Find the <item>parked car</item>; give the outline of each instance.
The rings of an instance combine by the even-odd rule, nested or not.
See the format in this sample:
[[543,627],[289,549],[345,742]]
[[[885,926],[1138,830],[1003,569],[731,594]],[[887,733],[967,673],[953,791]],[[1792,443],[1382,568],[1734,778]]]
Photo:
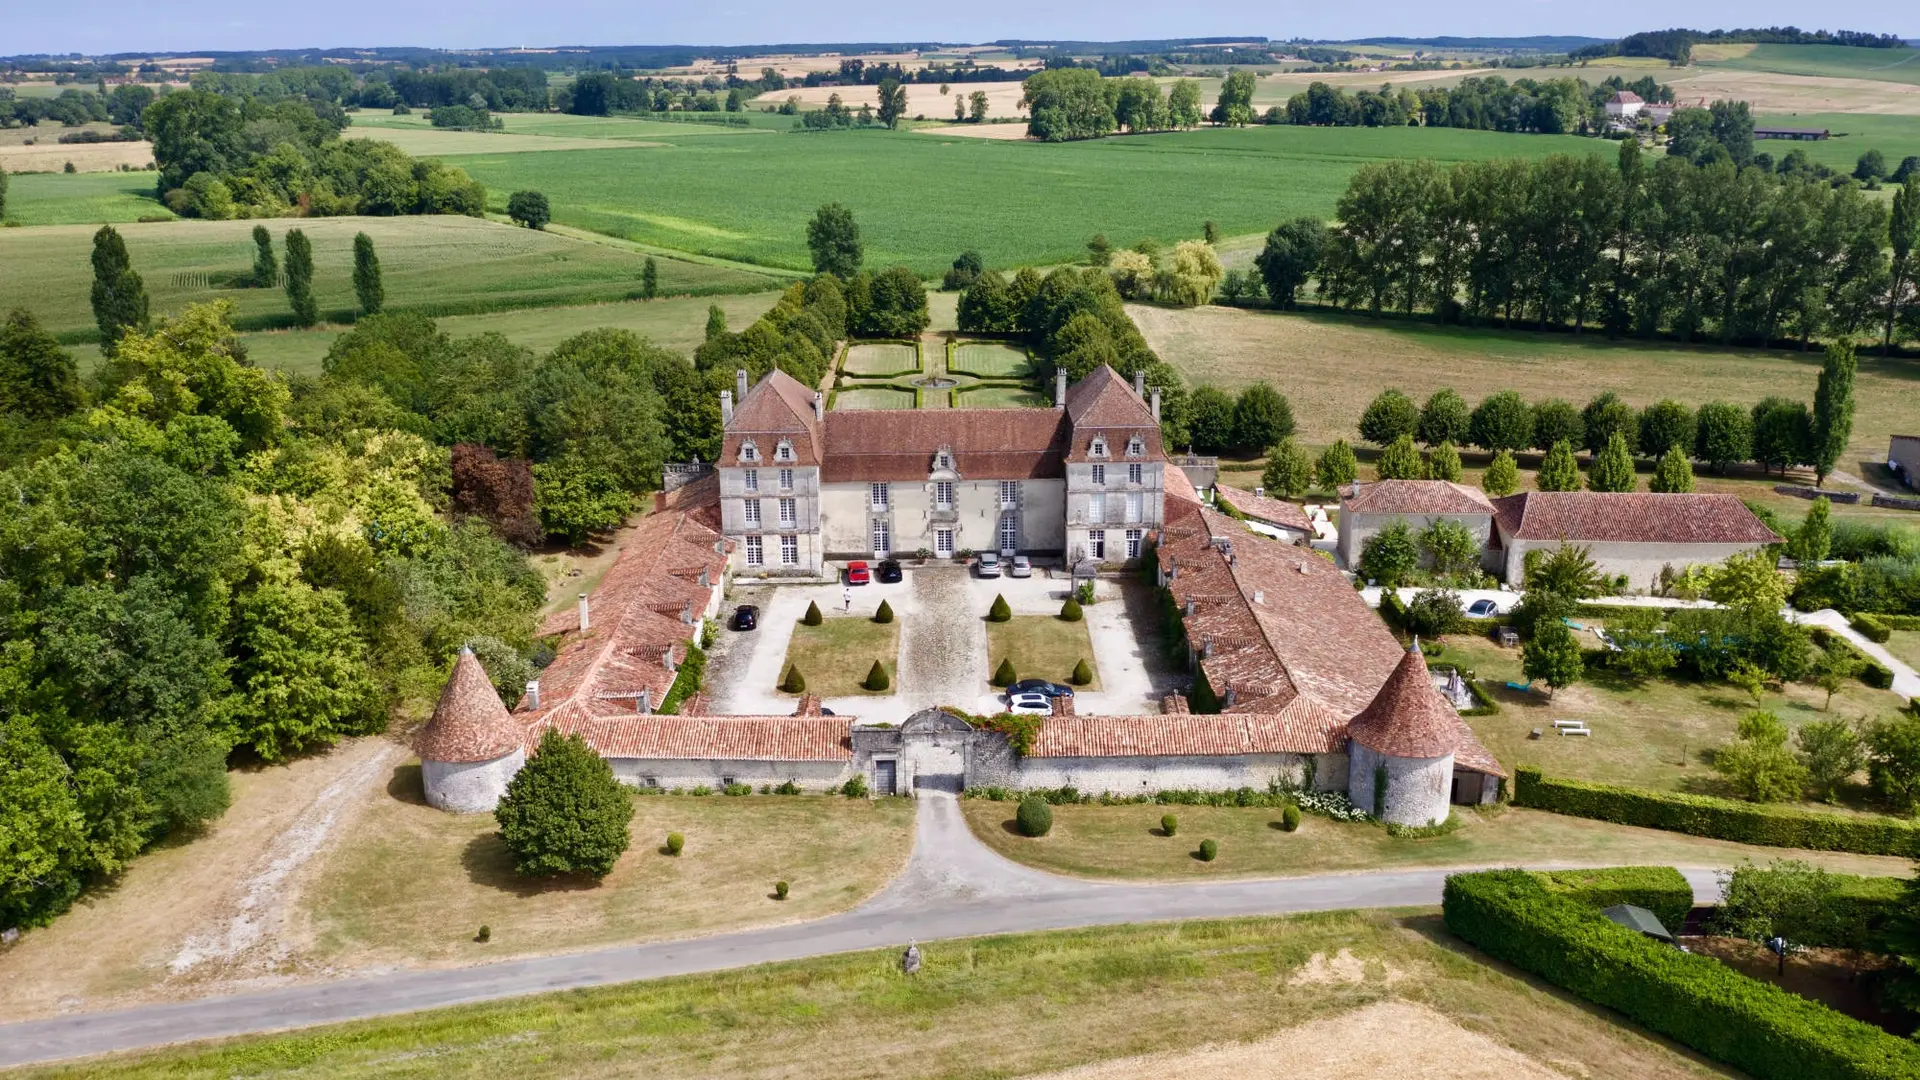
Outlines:
[[1497,604],[1492,600],[1485,597],[1474,601],[1468,606],[1465,613],[1469,616],[1479,618],[1491,617],[1498,614]]
[[1017,714],[1052,715],[1052,698],[1042,694],[1011,694],[1008,699],[1008,711]]
[[997,552],[983,552],[978,555],[975,566],[977,575],[982,578],[997,578],[1001,576],[1002,568],[1000,558]]
[[845,577],[847,585],[865,585],[870,583],[871,573],[867,563],[863,561],[853,561],[847,564]]
[[1015,555],[1011,557],[1007,573],[1012,578],[1027,578],[1031,576],[1032,570],[1029,558],[1024,555]]
[[877,579],[882,583],[900,583],[903,579],[901,564],[896,560],[889,559],[880,561],[877,568]]
[[731,621],[733,629],[737,631],[750,631],[756,629],[758,612],[757,606],[749,604],[742,604],[735,609]]
[[1073,687],[1040,679],[1025,679],[1012,684],[1008,689],[1009,694],[1038,694],[1049,697],[1074,697]]

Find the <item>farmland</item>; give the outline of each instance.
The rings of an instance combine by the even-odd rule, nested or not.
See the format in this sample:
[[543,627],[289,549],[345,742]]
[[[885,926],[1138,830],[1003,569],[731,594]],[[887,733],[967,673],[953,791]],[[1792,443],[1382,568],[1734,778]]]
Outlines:
[[1898,82],[1920,85],[1920,51],[1879,49],[1832,45],[1803,45],[1758,44],[1754,45],[1706,46],[1698,48],[1696,59],[1705,66],[1808,76]]
[[[25,225],[68,225],[134,222],[143,216],[171,220],[174,216],[155,197],[155,174],[150,172],[66,174],[55,172],[8,176],[7,219]],[[27,234],[9,233],[9,250]],[[7,267],[0,267],[0,276],[8,272]]]

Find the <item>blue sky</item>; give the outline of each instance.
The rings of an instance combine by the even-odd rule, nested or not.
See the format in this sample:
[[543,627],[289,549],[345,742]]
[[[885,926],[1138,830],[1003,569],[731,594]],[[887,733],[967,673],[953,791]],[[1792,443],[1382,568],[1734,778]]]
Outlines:
[[1920,37],[1920,6],[1876,0],[1809,9],[1803,2],[1715,0],[1676,4],[1608,5],[1530,0],[1483,0],[1462,4],[1384,0],[1361,4],[1221,0],[1195,8],[1165,0],[1109,0],[1075,3],[1022,0],[958,0],[917,4],[732,0],[701,3],[619,0],[408,2],[345,0],[292,4],[239,0],[185,0],[165,6],[150,0],[98,0],[74,5],[8,0],[0,25],[0,55],[36,52],[101,52],[397,45],[449,47],[580,44],[740,44],[788,41],[903,40],[981,41],[1013,37],[1097,40],[1252,33],[1270,37],[1355,38],[1367,36],[1578,34],[1606,37],[1676,25],[1702,28],[1785,24],[1852,28]]

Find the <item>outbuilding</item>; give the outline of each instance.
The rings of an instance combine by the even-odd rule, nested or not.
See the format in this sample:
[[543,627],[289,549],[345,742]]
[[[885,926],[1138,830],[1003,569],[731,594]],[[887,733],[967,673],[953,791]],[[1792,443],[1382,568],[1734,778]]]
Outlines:
[[1586,548],[1600,573],[1625,578],[1630,591],[1651,591],[1665,567],[1681,573],[1690,566],[1712,564],[1783,541],[1735,496],[1725,494],[1569,491],[1565,492],[1528,492],[1495,500],[1494,534],[1487,561],[1497,564],[1507,582],[1516,586],[1524,582],[1526,554],[1568,543]]
[[523,727],[514,722],[471,649],[463,646],[430,720],[416,739],[415,748],[421,759],[423,788],[428,805],[455,813],[491,812],[505,793],[509,781],[525,763]]
[[1355,484],[1343,489],[1339,511],[1337,555],[1341,567],[1355,569],[1367,538],[1400,522],[1416,533],[1443,519],[1462,524],[1484,550],[1490,539],[1494,505],[1482,491],[1462,484],[1438,480],[1386,480]]

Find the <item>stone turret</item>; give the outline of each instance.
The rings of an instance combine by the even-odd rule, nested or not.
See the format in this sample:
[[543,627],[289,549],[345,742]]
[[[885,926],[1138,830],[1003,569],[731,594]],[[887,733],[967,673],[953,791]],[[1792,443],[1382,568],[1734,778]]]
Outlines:
[[456,813],[492,811],[505,792],[508,783],[525,762],[524,736],[520,726],[514,722],[471,649],[463,646],[431,719],[416,738],[415,748],[421,759],[423,786],[429,805]]
[[1457,713],[1433,685],[1416,638],[1369,705],[1349,723],[1349,795],[1355,805],[1394,824],[1425,826],[1444,822],[1449,812],[1455,752],[1460,746],[1462,728]]

